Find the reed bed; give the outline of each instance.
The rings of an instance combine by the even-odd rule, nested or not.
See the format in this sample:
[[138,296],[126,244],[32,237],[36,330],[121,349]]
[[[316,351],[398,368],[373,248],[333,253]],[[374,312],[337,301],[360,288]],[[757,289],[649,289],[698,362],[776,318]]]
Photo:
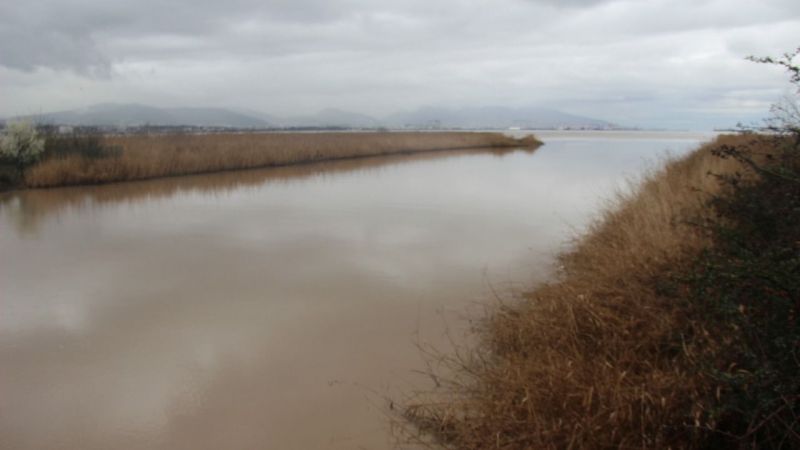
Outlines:
[[521,147],[534,148],[542,144],[532,136],[517,139],[498,133],[446,132],[378,132],[374,133],[294,133],[194,134],[139,136],[107,136],[102,139],[102,145],[116,150],[111,157],[91,158],[75,154],[47,159],[28,169],[25,175],[25,184],[29,187],[51,187],[68,185],[95,184],[220,171],[295,164],[340,159],[428,151],[481,148],[508,148]]
[[315,163],[288,165],[258,170],[229,171],[180,177],[166,177],[135,183],[117,183],[105,185],[65,187],[58,189],[33,189],[4,193],[0,192],[0,212],[7,208],[9,216],[16,218],[14,223],[22,232],[36,229],[44,218],[53,215],[57,216],[65,211],[89,209],[109,204],[129,203],[133,204],[148,200],[169,198],[179,194],[196,193],[219,196],[243,189],[257,189],[265,186],[288,183],[297,180],[319,177],[340,173],[366,172],[380,169],[386,166],[486,154],[502,157],[515,149],[487,149],[446,150],[408,154],[397,154],[368,158],[351,158]]
[[438,387],[406,401],[402,417],[414,426],[406,437],[437,448],[470,449],[502,449],[689,448],[703,444],[707,431],[712,429],[714,383],[699,367],[714,363],[721,337],[714,335],[674,284],[669,283],[670,275],[686,270],[712,240],[696,224],[713,214],[707,206],[710,196],[724,195],[724,188],[713,174],[730,174],[742,168],[739,163],[712,155],[712,150],[724,144],[736,145],[743,137],[725,136],[647,176],[634,193],[621,195],[570,251],[559,258],[560,274],[555,280],[493,310],[477,331],[480,344],[455,354],[435,355],[445,368],[435,379]]

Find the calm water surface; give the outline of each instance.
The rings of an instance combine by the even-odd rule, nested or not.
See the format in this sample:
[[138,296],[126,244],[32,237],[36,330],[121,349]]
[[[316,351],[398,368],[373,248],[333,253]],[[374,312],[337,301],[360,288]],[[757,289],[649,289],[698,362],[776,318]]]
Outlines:
[[453,151],[159,180],[95,187],[22,192],[0,196],[0,449],[245,449],[388,448],[392,442],[381,398],[428,384],[414,371],[424,368],[416,342],[447,348],[448,336],[466,327],[461,314],[491,303],[491,290],[506,292],[547,279],[554,258],[623,181],[652,166],[667,149],[678,155],[709,136],[690,134],[606,133],[540,133],[547,144],[536,152]]

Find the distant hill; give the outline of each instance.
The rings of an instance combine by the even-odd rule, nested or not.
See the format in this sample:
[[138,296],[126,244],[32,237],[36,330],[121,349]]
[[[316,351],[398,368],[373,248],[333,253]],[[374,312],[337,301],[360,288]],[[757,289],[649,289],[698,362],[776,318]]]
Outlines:
[[541,108],[522,108],[488,107],[453,109],[428,107],[424,107],[414,111],[395,114],[386,118],[387,123],[395,127],[428,128],[464,128],[468,129],[485,128],[507,128],[514,127],[535,129],[564,128],[611,128],[615,125],[605,121],[561,112],[556,110]]
[[221,108],[160,108],[136,104],[120,104],[108,103],[95,105],[79,109],[42,114],[26,117],[40,123],[77,126],[81,125],[119,127],[126,127],[147,125],[176,126],[188,125],[197,126],[214,126],[240,128],[260,128],[272,126],[263,119]]
[[474,129],[505,129],[512,128],[535,129],[570,128],[614,128],[613,124],[605,121],[543,108],[522,108],[488,107],[455,109],[428,107],[423,107],[416,110],[396,113],[381,119],[362,114],[336,109],[326,109],[311,115],[282,118],[246,109],[235,110],[222,108],[161,108],[137,104],[104,103],[79,109],[47,113],[23,117],[44,124],[80,126],[131,127],[144,125],[249,128],[377,128],[382,127],[420,129],[451,128]]

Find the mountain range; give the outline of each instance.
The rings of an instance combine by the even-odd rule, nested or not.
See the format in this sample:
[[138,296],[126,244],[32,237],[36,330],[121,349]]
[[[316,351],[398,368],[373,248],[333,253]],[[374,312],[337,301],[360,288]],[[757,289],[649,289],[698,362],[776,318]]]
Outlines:
[[616,127],[607,121],[570,114],[555,110],[535,107],[525,108],[492,107],[452,108],[423,107],[410,111],[397,112],[381,119],[358,113],[329,108],[312,115],[288,117],[279,117],[250,110],[237,110],[222,108],[162,108],[138,104],[104,103],[78,109],[39,114],[12,118],[30,120],[43,124],[78,126],[129,127],[147,125],[246,128],[357,128],[364,129],[385,127],[390,128],[428,129],[447,128],[476,129],[499,129],[516,128],[527,129],[586,128],[599,129]]

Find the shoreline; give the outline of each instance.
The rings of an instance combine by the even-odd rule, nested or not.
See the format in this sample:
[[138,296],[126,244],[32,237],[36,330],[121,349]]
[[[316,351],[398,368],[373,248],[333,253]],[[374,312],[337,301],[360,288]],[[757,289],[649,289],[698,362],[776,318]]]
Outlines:
[[25,174],[25,186],[10,189],[17,190],[83,185],[93,185],[240,170],[288,166],[321,162],[451,150],[524,148],[534,150],[543,144],[533,135],[517,138],[498,133],[450,132],[435,133],[413,132],[361,133],[321,133],[166,135],[144,136],[102,136],[101,145],[117,152],[111,156],[91,158],[78,154],[46,159],[28,168]]
[[[434,356],[445,368],[430,376],[442,382],[403,404],[402,420],[411,427],[404,436],[413,442],[434,442],[443,448],[681,448],[735,442],[736,432],[747,438],[747,426],[779,416],[780,409],[766,412],[747,424],[742,413],[724,410],[746,398],[729,379],[737,380],[739,366],[758,374],[741,352],[749,337],[738,335],[740,315],[727,312],[770,308],[756,296],[746,308],[737,301],[722,312],[719,304],[707,301],[706,296],[725,287],[731,262],[740,256],[729,249],[727,228],[744,221],[741,234],[749,245],[750,221],[758,223],[760,212],[744,212],[739,203],[757,211],[761,206],[739,192],[761,189],[762,178],[750,173],[734,158],[719,157],[728,148],[752,148],[757,161],[771,161],[774,154],[783,151],[780,143],[761,136],[723,136],[649,174],[631,194],[620,194],[570,250],[558,256],[559,270],[554,281],[535,287],[488,312],[476,334],[479,344],[455,353]],[[741,287],[729,289],[746,292],[760,272],[751,275],[743,264]],[[756,400],[773,386],[791,382],[791,374],[768,380]],[[782,303],[777,317],[793,317],[793,305]],[[763,189],[757,194],[774,192],[775,203],[782,205],[784,191]],[[779,265],[767,257],[757,262],[768,268]],[[781,358],[775,353],[759,364],[773,364]],[[719,205],[731,204],[723,221]],[[797,373],[790,360],[788,374]],[[765,292],[781,290],[768,284]],[[780,293],[791,301],[792,291]],[[771,329],[769,321],[758,329]]]

